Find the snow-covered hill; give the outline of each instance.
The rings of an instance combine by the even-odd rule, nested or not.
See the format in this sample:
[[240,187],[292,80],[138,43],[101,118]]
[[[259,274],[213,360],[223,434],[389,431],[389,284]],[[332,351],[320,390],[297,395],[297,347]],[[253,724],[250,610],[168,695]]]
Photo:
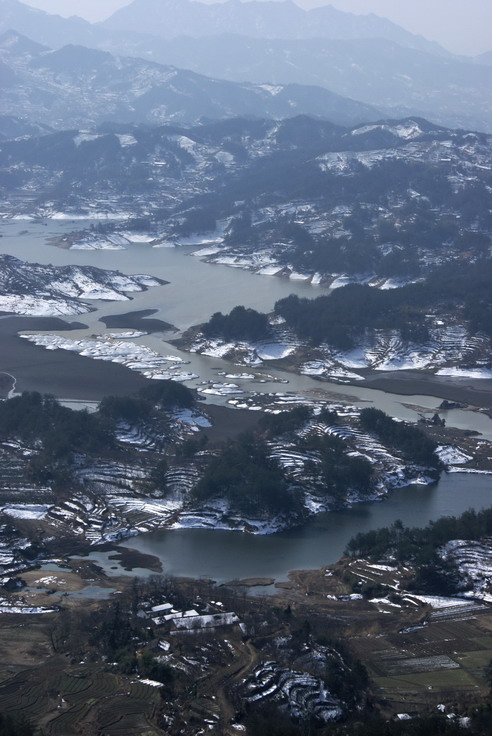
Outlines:
[[423,277],[432,267],[458,259],[474,260],[490,256],[492,221],[490,215],[490,166],[492,147],[490,135],[445,129],[418,118],[384,121],[347,128],[304,116],[281,121],[238,119],[199,125],[193,128],[173,126],[151,128],[129,125],[102,125],[97,131],[73,130],[0,142],[0,167],[3,172],[3,216],[64,217],[94,219],[100,211],[124,221],[100,232],[74,234],[65,238],[64,247],[93,248],[121,248],[135,239],[157,247],[173,245],[204,245],[197,255],[207,260],[270,275],[339,286],[354,281],[389,289]]
[[[438,56],[428,51],[406,46],[392,40],[381,38],[333,39],[321,38],[306,39],[252,38],[232,33],[199,38],[185,37],[163,41],[151,38],[132,44],[132,53],[151,60],[238,82],[268,82],[274,85],[295,83],[321,86],[339,94],[376,106],[388,116],[420,115],[444,125],[492,132],[492,70],[486,54],[475,64],[463,57]],[[115,43],[107,49],[121,54],[121,48]]]
[[159,279],[144,275],[127,276],[117,271],[106,271],[95,267],[81,266],[71,266],[57,267],[26,263],[12,256],[0,254],[0,310],[4,312],[35,316],[78,315],[92,310],[87,300],[125,301],[129,299],[128,293],[141,291],[165,283]]
[[162,123],[167,122],[194,123],[203,118],[218,119],[244,115],[258,117],[284,118],[297,112],[326,118],[342,124],[352,124],[376,120],[381,114],[375,108],[332,93],[325,89],[294,84],[270,86],[263,84],[238,83],[205,77],[200,74],[131,57],[117,57],[105,52],[71,44],[53,52],[10,30],[0,38],[0,59],[3,81],[0,90],[1,111],[6,115],[18,115],[19,111],[31,121],[52,126],[56,128],[91,127],[105,121]]

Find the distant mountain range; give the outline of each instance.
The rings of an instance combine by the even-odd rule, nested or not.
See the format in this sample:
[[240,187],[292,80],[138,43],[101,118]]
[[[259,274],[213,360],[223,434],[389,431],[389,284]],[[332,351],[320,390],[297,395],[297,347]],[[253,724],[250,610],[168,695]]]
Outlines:
[[68,43],[79,43],[96,47],[101,40],[101,35],[96,26],[80,18],[74,17],[68,19],[34,8],[16,0],[0,0],[0,32],[4,32],[10,29],[14,29],[42,44],[55,48]]
[[492,69],[487,65],[487,55],[481,57],[481,65],[453,56],[436,56],[425,51],[400,46],[393,41],[375,38],[341,40],[337,39],[283,40],[256,39],[234,34],[200,38],[184,37],[163,42],[149,37],[145,45],[134,40],[130,53],[164,63],[239,82],[268,82],[274,84],[298,83],[322,86],[336,93],[374,105],[390,116],[420,115],[447,126],[492,131]]
[[445,50],[437,44],[409,32],[388,20],[372,14],[356,15],[338,10],[329,4],[306,12],[291,0],[280,2],[230,0],[208,4],[192,0],[133,0],[133,2],[117,11],[113,16],[100,25],[104,28],[113,31],[129,31],[155,35],[167,39],[188,36],[198,38],[212,35],[236,33],[240,30],[241,34],[253,38],[284,39],[309,39],[314,38],[343,39],[381,38],[393,41],[401,45],[445,55]]
[[115,57],[106,52],[73,45],[52,51],[11,30],[0,37],[0,60],[2,76],[0,96],[2,110],[5,115],[15,116],[20,111],[29,121],[52,126],[59,129],[75,127],[92,127],[104,121],[161,123],[166,122],[194,123],[204,118],[219,119],[240,116],[283,118],[300,113],[328,119],[343,124],[372,121],[381,118],[381,113],[377,109],[334,94],[323,88],[298,85],[258,85],[217,80],[191,72],[131,57]]
[[[327,6],[307,12],[290,2],[242,2],[235,0],[208,5],[192,0],[136,0],[101,24],[91,24],[79,18],[63,18],[34,9],[16,0],[0,0],[0,33],[12,29],[50,48],[71,44],[107,51],[116,56],[132,56],[229,81],[273,86],[294,84],[313,85],[377,108],[385,116],[421,115],[445,126],[492,131],[492,54],[484,54],[476,59],[454,56],[438,46],[374,15],[351,15]],[[238,107],[233,103],[231,114],[283,115],[281,96],[262,110],[255,101]],[[179,117],[180,105],[175,100],[169,104],[170,115],[184,121],[196,120],[195,110]],[[323,115],[306,91],[310,102],[290,109],[289,113],[304,112]],[[13,83],[12,70],[4,66],[0,71],[4,86]],[[216,117],[223,104],[222,97],[216,106],[214,98],[205,114]],[[164,119],[143,114],[140,108],[131,119]],[[185,96],[190,94],[189,77],[184,88],[178,87]],[[297,91],[289,90],[288,98],[297,104]],[[340,122],[350,122],[350,117],[332,117]],[[107,114],[118,111],[111,105]],[[93,95],[94,86],[85,90]],[[326,103],[322,96],[320,108]]]
[[229,0],[225,3],[205,4],[191,0],[136,0],[116,13],[104,23],[92,24],[78,17],[64,18],[31,7],[17,0],[0,0],[0,32],[12,28],[37,41],[55,48],[64,44],[71,43],[95,46],[112,37],[115,31],[136,34],[141,33],[166,38],[185,36],[200,37],[225,33],[238,33],[256,38],[297,39],[318,37],[343,39],[366,38],[378,38],[391,40],[398,44],[438,54],[449,54],[442,47],[408,31],[386,19],[373,15],[355,15],[337,10],[330,5],[310,11],[305,11],[289,0],[277,2]]
[[492,51],[489,51],[484,53],[477,57],[477,61],[480,63],[488,65],[492,65]]

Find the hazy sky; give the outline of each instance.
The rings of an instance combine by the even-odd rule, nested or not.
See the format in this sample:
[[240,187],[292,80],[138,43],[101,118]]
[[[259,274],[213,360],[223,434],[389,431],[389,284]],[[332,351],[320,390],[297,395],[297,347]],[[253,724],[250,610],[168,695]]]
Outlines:
[[[455,53],[461,53],[473,55],[492,49],[492,0],[331,0],[331,4],[340,9],[356,13],[366,13],[373,12],[390,19],[412,31],[438,41]],[[120,7],[129,4],[130,0],[23,0],[30,5],[67,16],[76,14],[91,21],[102,20]],[[324,0],[296,0],[299,5],[306,8],[327,4]],[[205,2],[213,2],[217,0],[201,0]]]

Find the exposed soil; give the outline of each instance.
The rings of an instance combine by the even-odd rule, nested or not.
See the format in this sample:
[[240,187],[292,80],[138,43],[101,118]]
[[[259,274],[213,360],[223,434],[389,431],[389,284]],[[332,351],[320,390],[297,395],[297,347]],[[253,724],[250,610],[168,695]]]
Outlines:
[[234,587],[246,587],[269,586],[274,584],[275,580],[272,578],[263,578],[259,577],[257,578],[247,578],[236,580],[230,581],[223,584],[223,586]]
[[[476,407],[492,408],[492,379],[482,379],[443,377],[403,371],[397,374],[393,373],[387,373],[375,376],[367,375],[363,385],[368,388],[381,390],[390,393],[405,395],[419,395],[432,396],[457,402],[470,404]],[[355,386],[361,383],[354,383]]]
[[139,330],[151,333],[169,331],[176,331],[176,328],[171,324],[159,319],[149,319],[149,317],[159,311],[155,309],[144,310],[129,312],[116,315],[109,315],[101,317],[99,321],[105,324],[106,328],[113,328]]

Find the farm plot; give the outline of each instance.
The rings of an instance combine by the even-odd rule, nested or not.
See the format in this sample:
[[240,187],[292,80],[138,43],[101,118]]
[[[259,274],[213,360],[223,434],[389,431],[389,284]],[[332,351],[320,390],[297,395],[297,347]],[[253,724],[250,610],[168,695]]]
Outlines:
[[357,653],[368,668],[377,692],[389,702],[396,711],[400,707],[420,709],[436,698],[443,702],[455,691],[467,692],[487,691],[485,669],[492,659],[492,637],[490,633],[492,622],[492,608],[482,606],[471,611],[465,607],[462,613],[463,619],[458,620],[456,610],[452,618],[435,618],[432,614],[421,627],[407,633],[389,632],[377,639],[364,641],[362,637],[351,640]]

